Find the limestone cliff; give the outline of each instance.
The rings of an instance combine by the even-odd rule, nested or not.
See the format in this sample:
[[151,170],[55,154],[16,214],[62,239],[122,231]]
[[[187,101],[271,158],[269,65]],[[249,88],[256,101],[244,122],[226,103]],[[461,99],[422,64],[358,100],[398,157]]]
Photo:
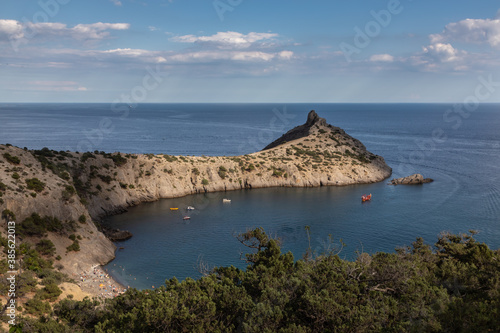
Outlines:
[[0,211],[9,210],[15,214],[19,223],[34,212],[43,215],[55,217],[72,225],[82,237],[80,243],[81,251],[68,253],[64,250],[71,242],[66,236],[73,231],[65,231],[58,233],[49,232],[49,238],[56,240],[57,251],[62,257],[61,262],[69,272],[80,269],[79,265],[109,262],[114,256],[114,245],[100,233],[92,222],[108,215],[124,211],[129,207],[144,202],[176,197],[197,193],[235,190],[244,188],[336,186],[378,182],[391,176],[391,170],[382,157],[370,153],[360,141],[349,136],[341,129],[328,124],[312,110],[305,124],[291,130],[262,151],[242,156],[224,157],[155,155],[151,154],[143,155],[96,152],[57,152],[46,149],[38,150],[25,150],[11,146],[0,145]]

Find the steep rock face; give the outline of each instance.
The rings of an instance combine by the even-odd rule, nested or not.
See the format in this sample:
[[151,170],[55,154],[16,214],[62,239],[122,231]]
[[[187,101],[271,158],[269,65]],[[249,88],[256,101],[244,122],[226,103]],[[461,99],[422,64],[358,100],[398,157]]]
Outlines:
[[[222,157],[125,154],[56,152],[46,149],[35,151],[27,151],[16,147],[0,145],[0,211],[7,209],[16,213],[18,223],[35,212],[41,215],[53,216],[67,223],[85,218],[83,223],[77,222],[77,233],[82,235],[80,252],[65,253],[65,247],[71,244],[66,231],[61,235],[49,233],[51,238],[58,240],[57,251],[63,258],[63,266],[75,271],[82,265],[107,262],[113,258],[115,247],[95,226],[92,222],[108,215],[121,212],[139,203],[200,193],[235,190],[245,188],[337,186],[378,182],[390,176],[392,170],[381,157],[370,153],[360,141],[348,135],[341,129],[328,124],[313,111],[310,111],[306,123],[289,131],[262,151],[242,156]],[[28,188],[28,181],[35,177],[45,185],[39,192]]]
[[[58,233],[48,231],[48,237],[55,245],[57,250],[55,256],[60,255],[62,259],[58,263],[64,266],[64,270],[70,274],[86,268],[92,264],[105,264],[114,258],[115,246],[97,228],[93,222],[87,208],[82,202],[84,202],[74,190],[73,180],[66,174],[61,177],[42,165],[33,153],[16,147],[0,145],[0,211],[9,210],[15,214],[17,222],[16,228],[19,232],[20,222],[34,213],[44,216],[57,217],[66,228]],[[79,242],[80,252],[67,252],[66,248],[74,242],[67,237],[71,234],[77,234],[82,238]],[[5,221],[3,217],[0,224],[3,226],[1,232],[5,232]],[[65,157],[68,161],[74,156],[69,154]],[[34,178],[41,182],[33,182]]]

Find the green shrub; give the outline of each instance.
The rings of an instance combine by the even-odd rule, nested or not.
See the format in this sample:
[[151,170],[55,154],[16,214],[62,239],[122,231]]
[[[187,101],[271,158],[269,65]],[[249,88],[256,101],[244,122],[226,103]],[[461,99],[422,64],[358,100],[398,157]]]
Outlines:
[[40,254],[50,256],[54,255],[56,250],[55,246],[51,240],[47,239],[44,239],[37,243],[35,248]]
[[95,155],[89,152],[84,152],[86,153],[83,153],[80,160],[82,161],[80,162],[84,162],[90,158],[96,159]]
[[39,193],[43,191],[45,187],[46,184],[41,181],[37,178],[33,178],[29,179],[26,179],[27,188],[34,191]]
[[20,160],[19,157],[10,155],[9,153],[4,153],[3,156],[9,163],[17,165],[20,164]]
[[78,219],[79,222],[83,224],[87,221],[86,216],[82,214]]
[[47,231],[56,232],[61,232],[64,228],[64,227],[60,220],[54,217],[50,217],[46,216],[42,217],[38,213],[34,213],[19,224],[19,236],[37,236],[42,237]]
[[32,315],[39,316],[46,314],[51,312],[51,306],[48,302],[44,301],[43,301],[38,297],[34,297],[26,302],[24,306],[27,313]]
[[63,199],[64,200],[68,201],[72,196],[76,194],[76,191],[74,187],[69,185],[66,185],[64,189],[61,194]]
[[206,186],[207,184],[208,186],[209,182],[207,179],[203,179],[202,182],[202,184]]
[[52,302],[54,302],[59,296],[62,292],[60,288],[54,283],[51,283],[47,285],[42,289],[37,292],[37,296],[41,299],[44,300],[48,300]]
[[1,260],[0,261],[0,274],[3,274],[8,273],[6,272],[10,270],[9,268],[9,265],[7,259],[3,259]]
[[98,175],[99,178],[104,182],[108,184],[110,184],[110,182],[114,179],[111,176],[107,175]]
[[64,274],[53,269],[50,269],[46,268],[41,270],[41,271],[37,273],[38,278],[42,279],[42,284],[46,286],[53,283],[57,285],[61,283],[66,281],[70,281],[70,279]]
[[200,174],[200,170],[199,172],[198,168],[193,168],[192,171],[193,174],[198,175]]
[[52,268],[52,260],[46,260],[40,257],[39,253],[34,249],[25,249],[20,252],[24,255],[22,262],[22,268],[35,272],[39,272],[46,268]]
[[6,191],[7,187],[7,185],[6,185],[2,182],[0,180],[0,191]]
[[11,211],[7,209],[4,209],[2,212],[2,218],[4,218],[11,221],[15,221],[16,219],[16,218],[15,214]]
[[220,166],[218,171],[218,175],[219,175],[221,179],[225,179],[227,174],[227,171],[225,167],[221,166]]
[[66,191],[73,195],[76,194],[76,191],[74,187],[69,185],[66,185],[65,188]]
[[68,172],[64,171],[62,171],[60,175],[61,178],[65,180],[70,180],[71,178]]
[[69,252],[73,251],[76,252],[80,251],[79,241],[75,239],[73,243],[65,249]]
[[126,164],[127,162],[127,158],[123,157],[119,152],[118,154],[114,155],[111,156],[111,158],[117,167],[122,166]]
[[278,168],[274,168],[273,166],[273,171],[272,176],[277,177],[281,177],[283,175],[284,171],[285,170]]
[[168,155],[164,154],[163,157],[169,162],[174,162],[178,160],[175,156]]
[[12,175],[12,178],[16,180],[20,179],[20,175],[16,172],[15,171]]

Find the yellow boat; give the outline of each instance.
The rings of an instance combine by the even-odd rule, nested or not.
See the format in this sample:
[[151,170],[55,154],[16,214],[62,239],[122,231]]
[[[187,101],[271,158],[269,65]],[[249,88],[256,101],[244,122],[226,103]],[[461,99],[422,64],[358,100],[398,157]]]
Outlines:
[[180,208],[170,208],[170,210],[175,211],[179,209]]

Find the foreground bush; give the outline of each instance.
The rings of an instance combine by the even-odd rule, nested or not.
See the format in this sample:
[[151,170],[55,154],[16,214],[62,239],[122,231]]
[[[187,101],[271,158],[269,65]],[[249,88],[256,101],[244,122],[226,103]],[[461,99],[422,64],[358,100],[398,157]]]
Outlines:
[[47,318],[36,322],[24,318],[24,324],[39,329],[45,323],[58,331],[63,331],[70,327],[72,331],[93,332],[200,332],[225,331],[260,332],[477,332],[496,331],[500,325],[500,253],[475,240],[472,235],[441,235],[434,251],[419,238],[411,247],[398,250],[394,253],[360,254],[357,260],[352,262],[340,259],[335,253],[327,253],[314,259],[308,256],[303,260],[295,261],[291,253],[282,254],[278,241],[269,237],[259,228],[239,236],[241,242],[256,250],[245,257],[249,265],[245,271],[232,267],[216,268],[211,274],[198,280],[187,279],[182,282],[172,279],[159,289],[142,291],[132,290],[103,304],[87,300],[81,302],[66,300],[53,307],[59,323]]

